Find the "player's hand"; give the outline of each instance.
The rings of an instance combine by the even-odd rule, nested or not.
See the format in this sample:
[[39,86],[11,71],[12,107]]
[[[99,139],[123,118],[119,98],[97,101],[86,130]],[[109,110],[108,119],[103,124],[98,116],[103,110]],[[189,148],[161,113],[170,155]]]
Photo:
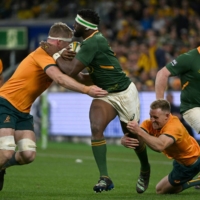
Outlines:
[[129,136],[125,135],[121,138],[121,143],[124,147],[134,149],[139,146],[139,141],[137,139],[128,137]]
[[96,85],[91,85],[93,86],[89,86],[89,89],[87,93],[89,96],[97,98],[99,97],[103,97],[107,95],[109,93],[107,91],[102,89],[102,88],[97,87]]
[[48,55],[53,56],[53,54],[58,52],[60,49],[56,46],[45,41],[41,41],[40,44],[41,47]]
[[75,51],[71,51],[71,48],[69,47],[65,49],[61,54],[61,55],[63,59],[68,61],[72,61],[76,54],[76,52]]
[[137,132],[141,129],[140,126],[139,126],[137,121],[133,120],[134,121],[130,121],[127,123],[127,127],[129,131],[135,134],[137,134]]

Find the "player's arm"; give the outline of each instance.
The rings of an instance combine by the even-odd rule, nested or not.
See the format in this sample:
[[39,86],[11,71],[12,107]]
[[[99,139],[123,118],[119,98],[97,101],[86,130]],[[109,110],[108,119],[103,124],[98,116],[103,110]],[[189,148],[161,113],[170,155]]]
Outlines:
[[158,137],[152,136],[148,134],[139,126],[137,122],[133,120],[133,121],[128,122],[127,127],[132,133],[136,134],[143,139],[144,142],[152,149],[156,151],[161,152],[174,143],[174,139],[171,137],[165,135],[161,135]]
[[84,83],[86,85],[94,85],[90,76],[88,73],[83,73],[81,72],[85,67],[80,61],[75,58],[70,63],[67,61],[65,61],[61,56],[60,58],[56,60],[56,62],[58,66],[61,70],[64,73],[72,77],[76,80],[81,83]]
[[75,80],[67,75],[62,73],[57,67],[53,66],[50,67],[46,69],[46,74],[53,80],[58,84],[68,89],[78,92],[82,93],[87,94],[92,97],[101,97],[107,95],[107,91],[103,90],[100,88],[94,85],[92,86],[87,86],[80,83]]
[[85,64],[84,66],[80,61],[75,58],[71,61],[65,61],[62,56],[60,57],[56,60],[56,62],[58,66],[61,70],[62,71],[66,74],[74,78],[77,78],[78,74],[85,68]]
[[93,81],[92,80],[90,75],[88,74],[90,73],[84,73],[80,72],[76,77],[77,78],[75,78],[78,82],[83,83],[86,85],[94,85]]
[[[85,82],[83,81],[89,81],[88,76],[87,78],[82,76],[83,75],[79,75],[79,71],[80,73],[85,67],[80,61],[75,58],[76,53],[72,51],[70,51],[70,48],[64,48],[63,50],[59,51],[58,47],[54,45],[48,43],[44,41],[42,41],[41,43],[40,41],[41,48],[49,55],[53,57],[57,64],[60,70],[64,73],[74,78],[78,81]],[[91,84],[91,79],[90,82]],[[83,79],[85,78],[85,80]]]
[[155,85],[156,99],[160,99],[162,98],[163,100],[164,96],[164,93],[167,87],[168,83],[168,79],[171,74],[169,70],[165,67],[164,67],[160,70],[159,70],[156,76]]
[[81,83],[83,83],[87,85],[94,85],[90,76],[88,73],[82,73],[82,72],[85,67],[80,61],[75,58],[70,62],[64,60],[63,57],[60,57],[60,58],[56,60],[56,62],[58,66],[63,72],[71,77],[72,77],[76,80]]

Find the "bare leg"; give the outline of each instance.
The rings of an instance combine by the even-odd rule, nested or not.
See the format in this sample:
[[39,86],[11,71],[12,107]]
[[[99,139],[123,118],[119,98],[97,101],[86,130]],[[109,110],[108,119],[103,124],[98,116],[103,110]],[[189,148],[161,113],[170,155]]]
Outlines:
[[[0,168],[11,158],[14,152],[15,148],[13,146],[12,150],[9,150],[9,145],[13,145],[14,146],[15,144],[13,140],[13,142],[9,141],[8,141],[7,140],[5,145],[3,141],[2,142],[2,143],[0,147]],[[1,128],[0,131],[0,135],[1,139],[12,136],[14,136],[14,129],[8,128]],[[14,143],[12,144],[10,144],[10,143]],[[9,143],[8,145],[7,143],[8,143]],[[5,147],[2,147],[3,146]]]
[[117,113],[113,107],[108,103],[104,101],[96,99],[92,102],[90,110],[90,119],[92,135],[92,139],[91,141],[93,154],[100,173],[100,179],[98,183],[94,186],[93,190],[97,192],[100,192],[104,190],[111,190],[114,186],[108,175],[107,164],[106,156],[107,150],[106,141],[103,134],[104,131],[109,122],[116,117]]
[[94,99],[91,105],[90,112],[90,119],[92,135],[92,147],[95,160],[99,169],[100,175],[101,176],[108,176],[106,160],[106,141],[105,141],[103,133],[106,127],[110,121],[116,117],[117,113],[113,107],[105,101]]
[[162,179],[160,181],[156,186],[156,193],[159,194],[169,194],[178,193],[182,190],[182,186],[172,186],[168,180],[168,175],[166,176]]
[[[19,162],[22,166],[22,164],[26,164],[30,163],[34,160],[36,155],[36,151],[31,150],[31,147],[29,150],[25,150],[16,152],[15,159],[16,157],[17,162]],[[19,131],[20,130],[16,131],[15,136],[16,143],[17,143],[21,140],[25,138],[28,139],[29,139],[34,142],[36,142],[36,138],[34,132],[29,130],[23,130]]]

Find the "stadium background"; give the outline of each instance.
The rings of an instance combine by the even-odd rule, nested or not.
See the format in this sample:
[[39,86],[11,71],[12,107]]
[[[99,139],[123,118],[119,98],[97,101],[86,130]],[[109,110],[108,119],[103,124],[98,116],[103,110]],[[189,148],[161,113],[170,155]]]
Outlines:
[[[154,83],[156,72],[168,62],[178,55],[198,46],[199,46],[200,20],[199,14],[200,8],[200,4],[198,0],[191,1],[183,0],[179,1],[165,0],[144,0],[106,1],[102,0],[98,1],[82,0],[78,1],[54,0],[50,1],[44,0],[34,0],[30,2],[25,0],[2,0],[0,4],[0,57],[3,61],[4,65],[4,70],[3,74],[6,80],[11,76],[20,61],[29,53],[39,46],[39,42],[46,39],[50,26],[55,22],[61,21],[66,23],[72,27],[77,10],[81,8],[90,8],[94,9],[99,13],[101,18],[100,31],[107,37],[110,44],[117,56],[124,70],[127,74],[135,83],[140,93],[141,107],[141,121],[148,117],[149,103],[155,99],[154,87]],[[78,94],[64,89],[54,84],[43,97],[48,99],[48,114],[41,105],[42,98],[38,98],[32,109],[32,113],[35,117],[35,128],[38,139],[41,138],[41,131],[49,134],[49,139],[53,139],[62,140],[69,137],[79,142],[82,137],[88,139],[90,135],[88,112],[91,98],[85,95]],[[120,138],[122,134],[118,118],[117,118],[110,123],[105,131],[105,136],[112,140]],[[174,77],[169,79],[169,86],[168,91],[172,91],[175,99],[174,104],[179,105],[180,82],[178,77]],[[48,125],[40,121],[48,119]],[[198,136],[195,132],[195,137],[199,140]]]

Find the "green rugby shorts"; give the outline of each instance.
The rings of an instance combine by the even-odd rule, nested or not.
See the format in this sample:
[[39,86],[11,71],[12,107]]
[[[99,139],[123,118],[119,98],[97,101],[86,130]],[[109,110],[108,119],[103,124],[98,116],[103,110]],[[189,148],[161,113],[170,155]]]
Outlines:
[[28,113],[23,113],[16,109],[10,102],[5,99],[0,97],[0,128],[11,128],[17,130],[29,130],[34,131],[33,120],[33,116]]

